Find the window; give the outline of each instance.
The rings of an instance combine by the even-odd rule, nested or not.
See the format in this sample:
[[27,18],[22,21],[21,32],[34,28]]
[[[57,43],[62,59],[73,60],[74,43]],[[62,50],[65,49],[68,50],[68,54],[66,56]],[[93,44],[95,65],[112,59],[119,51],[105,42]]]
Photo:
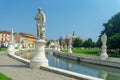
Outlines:
[[1,35],[4,36],[4,34]]
[[5,38],[5,42],[7,39],[8,38]]
[[3,37],[1,40],[3,41]]

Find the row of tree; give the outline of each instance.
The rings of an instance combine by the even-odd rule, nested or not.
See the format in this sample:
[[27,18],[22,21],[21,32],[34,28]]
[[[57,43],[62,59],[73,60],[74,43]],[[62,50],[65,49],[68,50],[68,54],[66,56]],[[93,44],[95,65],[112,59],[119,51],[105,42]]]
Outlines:
[[86,48],[91,48],[96,47],[96,43],[91,40],[93,39],[89,38],[88,39],[84,41],[80,38],[77,38],[73,40],[72,46],[75,48],[85,47]]

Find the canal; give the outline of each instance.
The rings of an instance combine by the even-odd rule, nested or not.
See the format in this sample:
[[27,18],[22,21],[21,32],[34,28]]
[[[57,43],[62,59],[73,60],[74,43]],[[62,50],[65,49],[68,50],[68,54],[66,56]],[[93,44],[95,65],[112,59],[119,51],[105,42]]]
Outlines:
[[[120,69],[117,68],[107,67],[99,65],[92,64],[83,62],[79,62],[63,58],[55,56],[54,57],[52,53],[46,53],[46,56],[49,62],[49,66],[55,67],[71,71],[78,73],[79,73],[95,77],[101,78],[107,80],[120,80]],[[32,59],[31,54],[29,54],[29,55]],[[25,54],[24,57],[25,59]],[[28,59],[28,54],[27,57]]]

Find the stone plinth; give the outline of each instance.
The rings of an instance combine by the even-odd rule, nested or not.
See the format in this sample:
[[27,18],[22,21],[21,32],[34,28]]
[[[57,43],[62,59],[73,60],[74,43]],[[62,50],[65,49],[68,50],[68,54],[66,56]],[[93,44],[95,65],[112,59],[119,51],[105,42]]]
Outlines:
[[9,42],[8,47],[7,53],[9,54],[13,54],[15,50],[14,43],[13,42]]
[[11,30],[10,37],[10,41],[8,45],[8,48],[7,53],[10,54],[14,54],[15,49],[14,40],[14,34],[13,36],[14,32],[12,28]]
[[102,60],[106,60],[108,58],[107,51],[106,52],[107,47],[106,46],[102,46],[102,50],[100,56],[101,61]]
[[68,53],[72,53],[71,47],[73,46],[69,45],[68,48]]
[[41,40],[36,40],[35,43],[35,52],[33,58],[30,62],[30,68],[40,68],[40,66],[48,66],[48,61],[45,55],[45,40],[39,39]]
[[61,52],[60,51],[60,46],[58,46],[57,51]]

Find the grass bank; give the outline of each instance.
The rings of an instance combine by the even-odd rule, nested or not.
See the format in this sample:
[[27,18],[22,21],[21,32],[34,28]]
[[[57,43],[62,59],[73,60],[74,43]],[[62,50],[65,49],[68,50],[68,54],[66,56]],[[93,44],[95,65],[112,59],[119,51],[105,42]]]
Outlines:
[[0,74],[0,80],[14,80],[12,79],[9,77],[8,77],[5,75],[1,73]]
[[[89,55],[98,56],[100,54],[97,54],[101,51],[97,49],[73,49],[73,51],[72,49],[73,53],[78,54],[82,54]],[[63,52],[67,52],[67,50],[62,50]]]
[[6,48],[0,48],[0,51],[6,51],[8,49]]

